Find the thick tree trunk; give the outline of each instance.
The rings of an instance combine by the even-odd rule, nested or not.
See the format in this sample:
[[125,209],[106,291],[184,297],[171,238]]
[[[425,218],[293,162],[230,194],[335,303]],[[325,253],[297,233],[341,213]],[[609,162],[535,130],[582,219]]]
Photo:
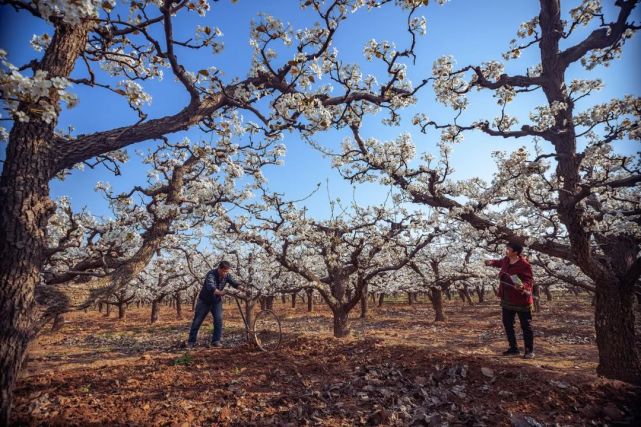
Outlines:
[[126,318],[126,303],[123,302],[118,304],[118,319],[121,320],[125,320]]
[[151,308],[151,312],[150,323],[154,323],[158,321],[159,316],[160,302],[162,301],[157,300],[153,300],[152,303]]
[[348,317],[348,313],[346,309],[342,307],[338,307],[340,308],[333,309],[333,327],[334,337],[339,338],[347,337],[350,333]]
[[596,339],[599,352],[599,363],[597,369],[597,373],[611,379],[616,379],[635,384],[641,384],[641,362],[639,357],[641,352],[635,337],[634,298],[633,288],[626,289],[614,283],[597,283],[595,318]]
[[268,296],[266,299],[266,308],[269,310],[273,310],[274,301],[275,297],[273,296]]
[[378,306],[379,308],[383,306],[385,294],[384,293],[380,293],[379,295]]
[[448,288],[444,290],[446,297],[448,301],[451,301],[452,297],[451,292],[452,291]]
[[297,294],[298,294],[297,292],[293,292],[292,294],[291,292],[291,306],[292,308],[296,308],[296,304]]
[[442,293],[441,289],[437,288],[432,288],[430,291],[429,297],[435,312],[435,321],[439,322],[446,320],[444,315],[443,306],[443,300]]
[[283,294],[281,294],[281,303],[284,304],[286,303],[286,296],[283,292]]
[[545,295],[548,302],[551,302],[553,298],[551,291],[549,286],[544,286],[546,287],[543,287]]
[[313,312],[313,307],[314,303],[313,298],[313,289],[308,289],[310,290],[306,290],[307,298],[307,311],[309,312]]
[[102,303],[98,303],[98,309],[99,313],[102,313],[103,308],[103,304]]
[[64,314],[59,314],[55,316],[52,326],[52,331],[60,331],[63,327],[65,323],[65,319]]
[[[0,314],[0,405],[0,425],[8,425],[14,385],[26,354],[28,344],[36,336],[34,311],[35,305],[35,289],[40,281],[47,239],[46,230],[48,220],[55,210],[55,205],[49,198],[49,181],[56,172],[55,153],[51,152],[51,142],[55,140],[54,131],[57,120],[46,123],[31,113],[30,122],[15,122],[10,133],[0,184]],[[51,43],[39,65],[51,77],[57,76],[66,77],[73,70],[77,57],[85,46],[90,23],[86,22],[79,25],[58,24]],[[53,94],[50,98],[53,104],[58,105],[58,96]],[[23,112],[31,107],[22,104],[18,107]]]
[[259,302],[260,302],[260,306],[261,310],[266,310],[266,301],[265,297],[260,297]]
[[409,305],[412,305],[413,303],[413,294],[411,292],[407,292],[407,298],[408,296],[407,300]]
[[109,317],[111,313],[111,304],[108,303],[104,305],[106,305],[106,309],[104,315],[104,317]]

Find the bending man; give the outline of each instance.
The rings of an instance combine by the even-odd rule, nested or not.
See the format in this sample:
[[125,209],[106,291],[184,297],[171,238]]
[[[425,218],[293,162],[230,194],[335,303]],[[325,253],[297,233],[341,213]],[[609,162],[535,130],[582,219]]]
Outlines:
[[214,323],[214,327],[211,341],[211,345],[215,347],[221,347],[221,343],[223,324],[223,297],[225,293],[224,289],[227,283],[236,289],[241,285],[230,275],[231,265],[228,261],[223,260],[219,264],[217,268],[208,272],[200,292],[198,298],[195,308],[195,312],[189,334],[188,347],[193,348],[197,341],[197,335],[201,325],[208,313],[212,312]]

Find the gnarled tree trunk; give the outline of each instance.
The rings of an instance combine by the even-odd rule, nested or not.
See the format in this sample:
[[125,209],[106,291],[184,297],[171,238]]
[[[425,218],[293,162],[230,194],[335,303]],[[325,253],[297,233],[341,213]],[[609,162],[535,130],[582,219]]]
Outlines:
[[182,319],[182,307],[181,292],[177,290],[174,294],[175,305],[176,311],[176,317],[178,320]]
[[344,307],[340,306],[341,307],[332,308],[333,314],[333,329],[334,337],[339,338],[345,337],[350,334],[348,312]]
[[431,288],[428,295],[433,307],[435,314],[435,321],[446,321],[444,314],[443,307],[443,303],[442,292],[440,288]]
[[307,299],[307,311],[309,312],[313,312],[313,308],[314,304],[313,297],[314,292],[313,289],[308,289],[307,291],[306,289]]
[[596,338],[599,356],[599,363],[597,369],[597,373],[611,379],[616,379],[636,384],[641,384],[641,364],[639,358],[641,351],[638,346],[635,334],[634,297],[633,288],[627,289],[622,286],[617,286],[613,283],[596,283],[597,290],[596,295],[595,320]]
[[[29,122],[16,121],[11,130],[0,182],[0,314],[0,421],[0,425],[7,425],[15,382],[26,354],[28,344],[36,335],[34,320],[35,288],[39,282],[45,255],[47,223],[56,206],[49,198],[49,181],[56,172],[55,153],[51,152],[51,143],[55,140],[54,131],[57,120],[47,123],[32,115]],[[47,72],[49,77],[67,77],[73,69],[77,58],[86,44],[89,27],[94,24],[88,20],[78,25],[57,24],[52,41],[38,67]],[[59,102],[58,95],[50,95],[50,101],[54,106]],[[30,107],[22,104],[18,108],[23,112]]]
[[160,305],[161,300],[155,299],[152,301],[151,310],[150,323],[154,323],[158,321],[159,317],[159,313]]

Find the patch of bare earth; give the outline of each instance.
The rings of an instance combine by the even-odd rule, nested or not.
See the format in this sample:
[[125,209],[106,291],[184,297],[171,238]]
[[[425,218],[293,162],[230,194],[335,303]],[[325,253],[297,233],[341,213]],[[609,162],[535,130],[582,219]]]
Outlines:
[[[163,306],[160,322],[150,326],[148,309],[131,310],[125,322],[95,312],[71,314],[62,332],[43,334],[30,350],[28,362],[17,387],[12,421],[17,425],[167,425],[171,426],[206,425],[467,425],[471,426],[522,425],[641,425],[639,390],[622,383],[598,378],[594,373],[597,361],[592,311],[588,300],[567,297],[544,305],[542,312],[535,314],[536,359],[508,358],[499,355],[506,347],[496,300],[470,306],[454,301],[446,303],[447,323],[435,323],[429,304],[388,303],[381,308],[371,308],[368,320],[352,319],[353,336],[340,340],[331,337],[331,314],[320,305],[310,314],[303,305],[294,309],[277,303],[276,310],[283,318],[285,340],[282,349],[275,353],[259,353],[244,343],[240,318],[234,304],[225,306],[225,347],[221,349],[198,347],[189,353],[179,347],[186,337],[191,319],[175,320],[174,310]],[[205,343],[212,326],[209,318],[201,330],[200,341]]]

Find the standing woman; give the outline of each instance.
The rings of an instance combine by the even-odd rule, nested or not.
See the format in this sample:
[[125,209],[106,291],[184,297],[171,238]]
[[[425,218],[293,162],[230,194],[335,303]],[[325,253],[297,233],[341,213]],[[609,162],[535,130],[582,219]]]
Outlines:
[[516,355],[520,354],[517,343],[514,328],[515,316],[518,315],[522,330],[525,348],[524,358],[529,359],[534,358],[532,318],[532,313],[534,301],[532,293],[533,289],[533,276],[531,266],[526,258],[522,256],[523,246],[517,242],[510,242],[506,245],[505,252],[506,256],[499,260],[486,260],[484,265],[500,268],[499,277],[500,281],[498,295],[501,300],[502,314],[502,320],[510,347],[502,355]]

